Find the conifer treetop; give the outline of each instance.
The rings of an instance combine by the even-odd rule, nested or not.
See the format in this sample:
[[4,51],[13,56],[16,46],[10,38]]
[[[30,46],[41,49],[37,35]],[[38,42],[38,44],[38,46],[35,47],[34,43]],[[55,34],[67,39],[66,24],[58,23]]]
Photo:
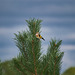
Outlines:
[[42,55],[41,50],[41,40],[37,38],[36,37],[36,33],[39,32],[40,32],[41,24],[39,24],[43,21],[38,19],[33,18],[33,19],[26,20],[27,24],[29,28],[29,31],[25,32],[26,31],[20,32],[17,34],[15,34],[15,39],[16,45],[19,49],[20,51],[20,55],[19,53],[18,57],[13,59],[13,63],[16,71],[20,72],[21,74],[22,75],[60,75],[61,63],[62,63],[61,60],[63,56],[64,53],[60,51],[60,46],[62,41],[61,40],[57,41],[58,40],[52,39],[50,42],[50,44],[47,50],[47,53],[44,55]]

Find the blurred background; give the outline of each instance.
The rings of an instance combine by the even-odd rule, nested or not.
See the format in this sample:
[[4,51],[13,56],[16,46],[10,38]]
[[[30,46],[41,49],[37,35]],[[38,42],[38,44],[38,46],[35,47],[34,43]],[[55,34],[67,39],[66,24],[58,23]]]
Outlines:
[[43,20],[41,27],[41,32],[42,30],[41,34],[45,39],[46,41],[45,42],[41,40],[42,42],[42,49],[43,47],[42,52],[45,53],[46,53],[47,48],[49,44],[49,42],[51,39],[52,38],[56,38],[58,41],[58,39],[62,40],[61,51],[64,51],[64,56],[62,60],[63,64],[62,62],[62,66],[61,73],[62,73],[67,69],[70,67],[71,67],[75,66],[75,1],[73,0],[0,0],[0,57],[1,61],[9,60],[18,55],[19,51],[15,44],[13,39],[14,37],[14,33],[17,33],[17,31],[21,31],[25,30],[26,31],[28,29],[27,24],[25,21],[26,19],[33,18],[39,19]]

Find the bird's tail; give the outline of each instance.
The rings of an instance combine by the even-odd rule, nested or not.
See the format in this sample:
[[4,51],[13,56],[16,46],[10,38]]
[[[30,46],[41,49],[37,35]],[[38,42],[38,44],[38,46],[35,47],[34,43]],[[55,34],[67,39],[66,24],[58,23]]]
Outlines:
[[43,37],[42,39],[45,41],[45,39]]

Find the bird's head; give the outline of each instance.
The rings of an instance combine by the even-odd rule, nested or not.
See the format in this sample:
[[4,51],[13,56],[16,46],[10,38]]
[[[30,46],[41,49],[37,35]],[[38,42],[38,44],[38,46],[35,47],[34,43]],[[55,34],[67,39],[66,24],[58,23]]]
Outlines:
[[37,32],[36,35],[36,37],[39,36],[39,32]]

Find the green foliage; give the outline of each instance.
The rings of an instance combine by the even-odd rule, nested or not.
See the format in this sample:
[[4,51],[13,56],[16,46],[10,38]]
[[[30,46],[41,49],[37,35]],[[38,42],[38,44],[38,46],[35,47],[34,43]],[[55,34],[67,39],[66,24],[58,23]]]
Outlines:
[[64,53],[62,52],[60,52],[60,46],[62,41],[61,40],[57,42],[57,43],[56,45],[56,40],[51,39],[53,40],[49,42],[51,43],[50,44],[47,50],[47,54],[43,56],[41,60],[42,60],[41,65],[42,70],[43,68],[42,75],[60,75],[61,64],[61,60]]
[[13,59],[11,66],[13,66],[13,69],[17,72],[15,73],[20,73],[17,75],[60,75],[61,64],[61,60],[63,56],[64,53],[62,52],[60,52],[60,46],[62,41],[61,40],[57,41],[52,39],[52,41],[50,41],[50,44],[47,51],[47,54],[42,56],[42,58],[41,55],[42,55],[41,52],[41,41],[37,38],[36,38],[35,34],[38,32],[40,32],[41,22],[41,20],[31,19],[30,20],[26,20],[27,24],[28,22],[29,31],[25,32],[26,31],[20,32],[17,34],[15,34],[15,39],[14,37],[16,44],[16,46],[19,48],[20,52],[19,56],[18,57]]
[[2,75],[2,64],[0,59],[0,75]]
[[[5,61],[5,62],[2,62],[2,68],[3,70],[2,70],[2,75],[12,75],[13,74],[14,75],[13,71],[12,70],[11,71],[8,65],[10,64],[10,61]],[[12,73],[12,74],[11,74]]]
[[[0,75],[20,75],[20,73],[18,73],[16,69],[14,69],[13,65],[12,67],[10,66],[10,64],[13,64],[12,60],[9,60],[9,61],[4,61],[4,62],[1,62],[1,64],[0,64]],[[13,69],[10,69],[10,68],[13,68]],[[16,70],[16,71],[15,70]]]
[[70,67],[72,68],[67,69],[62,75],[75,75],[75,67]]

